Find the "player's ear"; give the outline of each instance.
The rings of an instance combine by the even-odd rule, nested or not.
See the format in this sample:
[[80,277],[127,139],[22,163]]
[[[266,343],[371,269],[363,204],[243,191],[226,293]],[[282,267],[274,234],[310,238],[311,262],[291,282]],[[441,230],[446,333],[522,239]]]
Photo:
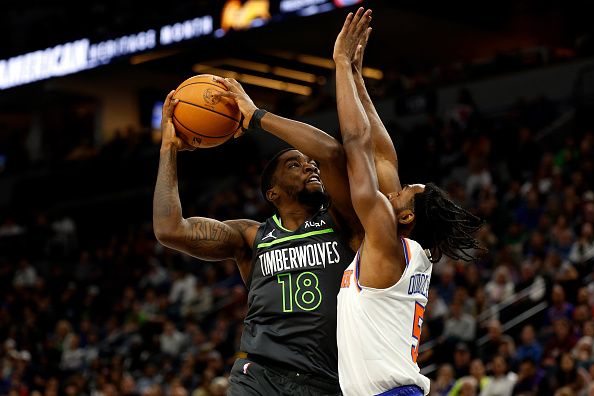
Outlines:
[[276,191],[274,187],[273,187],[266,192],[266,199],[271,202],[276,202],[274,201],[278,198],[278,194]]
[[413,211],[409,209],[406,209],[401,211],[398,215],[398,221],[399,223],[404,225],[409,224],[414,221],[415,217],[415,215]]

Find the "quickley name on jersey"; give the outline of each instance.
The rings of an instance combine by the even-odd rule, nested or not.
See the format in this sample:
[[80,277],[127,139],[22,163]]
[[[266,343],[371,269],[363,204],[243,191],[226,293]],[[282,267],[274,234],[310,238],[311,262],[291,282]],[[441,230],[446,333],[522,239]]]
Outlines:
[[242,340],[242,350],[250,354],[263,356],[305,373],[311,373],[337,381],[336,312],[337,297],[343,272],[354,256],[346,240],[341,237],[333,220],[326,209],[322,209],[294,231],[286,230],[277,216],[269,219],[259,228],[254,245],[253,270],[249,285],[248,308]]

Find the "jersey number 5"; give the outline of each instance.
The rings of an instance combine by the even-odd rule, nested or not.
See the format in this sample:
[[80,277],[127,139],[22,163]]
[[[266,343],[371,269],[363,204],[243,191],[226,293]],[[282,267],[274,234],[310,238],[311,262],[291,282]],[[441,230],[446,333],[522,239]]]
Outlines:
[[424,317],[425,307],[418,302],[415,302],[415,313],[414,315],[412,332],[413,342],[411,349],[411,354],[413,362],[416,363],[418,358],[420,342],[421,333],[423,322]]
[[[313,272],[304,272],[297,276],[294,288],[293,286],[292,273],[285,273],[277,275],[277,282],[282,285],[283,308],[283,312],[293,312],[293,300],[299,308],[304,311],[311,311],[318,308],[322,300],[322,294],[318,286],[318,277]],[[292,293],[294,289],[296,293]]]

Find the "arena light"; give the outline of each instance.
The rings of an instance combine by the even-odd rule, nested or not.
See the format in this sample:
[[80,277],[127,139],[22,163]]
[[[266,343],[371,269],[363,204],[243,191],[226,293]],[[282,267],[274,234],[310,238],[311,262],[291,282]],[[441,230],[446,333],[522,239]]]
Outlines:
[[364,67],[362,71],[363,76],[369,78],[380,80],[383,79],[383,75],[384,76],[382,71],[378,69],[368,67]]
[[[324,58],[310,55],[296,55],[295,60],[303,63],[321,67],[329,69],[334,69],[335,67],[334,61],[329,59]],[[383,72],[378,69],[368,67],[364,67],[362,71],[363,76],[369,78],[380,80],[383,78]]]
[[174,50],[172,49],[170,50],[166,50],[150,52],[149,53],[132,56],[130,59],[130,64],[135,65],[159,59],[180,53],[183,51],[178,49]]
[[[316,56],[304,54],[295,54],[287,51],[277,50],[272,51],[264,51],[265,53],[282,59],[291,60],[310,65],[332,70],[336,67],[333,60]],[[383,72],[379,69],[368,67],[364,67],[362,72],[364,77],[380,80],[383,79]]]
[[277,66],[272,66],[262,63],[232,58],[217,61],[205,62],[204,64],[213,66],[220,65],[225,65],[242,68],[242,69],[251,70],[263,73],[272,74],[279,76],[310,83],[314,83],[318,80],[318,76],[314,74]]
[[310,87],[264,77],[257,76],[249,74],[232,71],[215,67],[205,64],[195,64],[192,70],[197,73],[209,73],[228,78],[234,78],[240,82],[263,87],[297,94],[305,96],[311,95],[312,91]]
[[294,59],[302,63],[320,67],[330,69],[334,69],[335,67],[334,61],[329,59],[316,56],[300,54],[295,57]]
[[[245,60],[239,59],[235,59],[229,58],[231,59],[226,59],[216,62],[221,65],[223,64],[230,66],[238,67],[243,69],[255,71],[263,73],[270,73],[270,66],[262,63]],[[216,64],[213,61],[212,64]]]
[[319,77],[314,74],[300,71],[281,67],[272,67],[272,73],[276,75],[306,82],[313,83],[317,81]]

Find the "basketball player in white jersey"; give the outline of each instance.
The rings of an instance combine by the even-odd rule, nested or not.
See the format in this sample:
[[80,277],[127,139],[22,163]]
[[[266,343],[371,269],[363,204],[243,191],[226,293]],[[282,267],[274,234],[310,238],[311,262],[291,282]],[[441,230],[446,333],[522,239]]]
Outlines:
[[[361,95],[362,78],[360,77],[362,53],[370,32],[371,11],[360,8],[355,15],[349,14],[335,44],[334,54],[337,70],[337,103],[348,173],[352,203],[365,231],[365,237],[356,257],[344,273],[338,300],[338,318],[337,335],[339,354],[339,380],[344,396],[381,395],[423,396],[429,393],[429,379],[422,375],[416,362],[433,263],[444,254],[457,259],[471,259],[470,250],[478,248],[478,243],[472,235],[481,225],[481,220],[455,204],[437,186],[417,184],[401,188],[397,170],[397,162],[393,145],[388,136],[385,157],[392,161],[378,161],[378,142],[373,128],[384,128],[375,111],[369,112],[368,97]],[[389,191],[390,186],[394,192],[385,195],[380,191]]]

